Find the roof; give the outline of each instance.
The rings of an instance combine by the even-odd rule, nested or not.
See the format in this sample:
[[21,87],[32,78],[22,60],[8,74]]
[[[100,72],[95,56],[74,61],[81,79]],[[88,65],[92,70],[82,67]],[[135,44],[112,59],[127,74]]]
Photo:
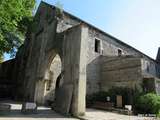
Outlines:
[[[143,56],[155,62],[158,62],[156,60],[143,53],[135,48],[122,41],[115,37],[105,32],[99,28],[94,26],[94,25],[91,24],[73,15],[63,10],[64,14],[68,15],[68,16],[81,22],[82,23],[83,23],[89,26],[90,27],[91,27],[97,30],[103,34],[111,38],[117,42],[125,46],[129,47],[129,48],[134,50],[135,51],[139,53]],[[56,8],[56,6],[49,4],[43,1],[42,0],[40,4],[44,4],[54,9]]]

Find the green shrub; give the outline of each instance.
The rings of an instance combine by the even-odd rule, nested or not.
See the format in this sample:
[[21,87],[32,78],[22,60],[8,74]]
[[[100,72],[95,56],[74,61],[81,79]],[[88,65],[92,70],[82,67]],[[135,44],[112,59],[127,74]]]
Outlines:
[[130,98],[129,94],[130,95],[131,95],[133,91],[131,89],[127,88],[118,87],[114,87],[110,89],[109,88],[108,92],[102,91],[95,93],[91,95],[87,95],[86,99],[86,103],[88,107],[89,106],[93,104],[95,103],[93,102],[105,102],[108,100],[106,99],[108,95],[110,98],[110,102],[114,103],[115,105],[116,103],[116,97],[117,95],[121,95],[123,99],[123,105],[128,104],[129,104],[128,102]]
[[106,102],[106,97],[109,96],[110,96],[108,92],[100,91],[100,92],[93,94],[92,99],[93,101]]
[[130,101],[131,97],[133,93],[133,90],[129,88],[125,87],[124,88],[122,87],[114,87],[112,88],[108,91],[110,94],[112,102],[116,103],[116,97],[117,95],[121,95],[122,96],[123,106],[126,104],[131,104]]
[[159,114],[160,108],[160,96],[157,95],[153,93],[148,93],[146,94],[141,95],[137,97],[136,97],[135,101],[134,105],[135,103],[135,108],[138,113],[145,114]]
[[110,96],[108,92],[101,91],[99,92],[94,93],[90,95],[87,95],[86,98],[86,106],[88,107],[92,106],[95,102],[106,102],[106,97],[109,96]]
[[106,97],[110,95],[109,94],[108,92],[100,91],[101,92],[97,92],[91,95],[87,95],[87,98],[86,96],[88,103],[93,103],[97,101],[102,102],[106,102]]

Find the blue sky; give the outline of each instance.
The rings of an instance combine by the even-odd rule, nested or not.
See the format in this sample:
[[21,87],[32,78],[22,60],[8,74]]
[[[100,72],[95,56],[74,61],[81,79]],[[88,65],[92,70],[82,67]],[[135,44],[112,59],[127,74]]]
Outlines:
[[[147,55],[153,58],[156,58],[157,51],[160,46],[160,0],[43,0],[46,2],[53,5],[59,1],[63,5],[63,9],[68,12],[92,24],[97,27],[114,36],[126,43],[127,43],[132,46],[141,51]],[[39,5],[40,1],[41,0],[37,0],[37,6]]]

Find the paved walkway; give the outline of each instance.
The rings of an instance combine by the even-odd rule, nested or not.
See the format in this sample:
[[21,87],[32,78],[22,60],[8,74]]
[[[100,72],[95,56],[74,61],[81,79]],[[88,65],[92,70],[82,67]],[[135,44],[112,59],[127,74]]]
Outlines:
[[109,112],[100,110],[92,109],[87,109],[86,115],[83,117],[81,118],[84,118],[86,120],[156,120],[155,118],[147,117],[133,116],[124,115],[116,113]]
[[27,114],[29,115],[23,114],[21,113],[21,109],[22,105],[20,104],[11,104],[11,111],[9,112],[0,113],[0,120],[79,120],[75,118],[71,118],[63,116],[55,112],[49,108],[45,107],[38,107],[38,110],[36,114]]
[[[35,114],[27,114],[29,115],[23,114],[21,113],[21,109],[22,105],[21,104],[17,104],[13,103],[11,105],[11,110],[10,112],[0,113],[0,120],[79,120],[75,118],[67,117],[63,116],[55,112],[49,108],[45,107],[38,107],[38,112]],[[83,119],[88,120],[155,120],[157,119],[145,117],[131,116],[119,114],[105,111],[93,109],[87,109],[86,114],[83,118],[82,116]]]

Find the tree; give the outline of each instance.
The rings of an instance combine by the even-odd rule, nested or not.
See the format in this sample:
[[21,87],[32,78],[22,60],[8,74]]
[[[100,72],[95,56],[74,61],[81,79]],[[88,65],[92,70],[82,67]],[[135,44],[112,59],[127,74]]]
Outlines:
[[13,55],[16,51],[19,46],[23,43],[25,33],[27,29],[27,27],[30,23],[32,20],[32,12],[35,6],[35,0],[0,0],[0,58],[3,58],[3,54],[6,52],[7,53],[9,53]]
[[3,56],[0,56],[0,63],[4,62],[3,61]]

